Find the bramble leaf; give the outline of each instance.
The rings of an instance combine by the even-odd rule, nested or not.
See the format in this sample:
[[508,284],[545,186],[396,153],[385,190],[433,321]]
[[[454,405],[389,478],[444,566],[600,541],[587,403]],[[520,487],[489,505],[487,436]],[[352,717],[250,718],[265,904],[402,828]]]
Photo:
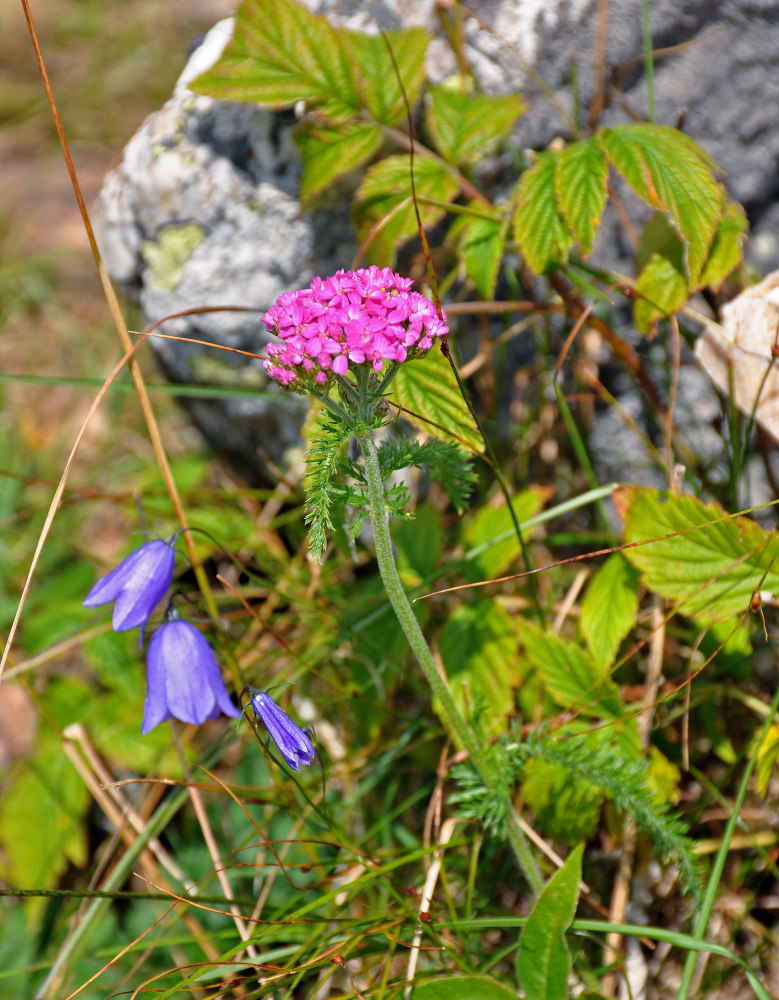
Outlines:
[[296,132],[294,138],[301,151],[302,161],[302,173],[300,185],[301,197],[306,198],[318,193],[328,187],[334,179],[361,165],[374,155],[383,142],[383,132],[380,126],[369,123],[349,122],[336,127],[308,124]]
[[590,252],[606,201],[608,164],[595,138],[570,144],[559,153],[555,173],[555,192],[558,204],[571,232],[579,243],[582,253],[586,255]]
[[733,202],[728,202],[713,241],[711,251],[700,279],[700,287],[711,287],[717,290],[728,275],[742,260],[743,244],[748,225],[745,213],[740,204]]
[[542,274],[554,265],[564,264],[573,241],[557,201],[555,190],[555,178],[559,154],[555,151],[547,151],[539,155],[531,167],[524,172],[519,182],[517,197],[518,207],[515,213],[513,223],[514,237],[529,266],[537,273]]
[[[467,549],[463,570],[467,579],[471,581],[490,579],[507,574],[521,557],[522,551],[512,520],[510,510],[502,497],[497,505],[490,503],[483,505],[470,516],[463,532],[463,541]],[[512,505],[515,517],[520,524],[528,520],[540,511],[549,495],[549,490],[539,486],[532,486],[512,497]]]
[[516,632],[509,614],[493,599],[482,599],[471,603],[459,605],[447,621],[439,640],[439,649],[455,702],[466,717],[481,708],[484,714],[481,720],[482,728],[488,733],[498,728],[504,729],[506,720],[514,709],[514,690],[522,680],[515,661]]
[[526,660],[539,674],[546,691],[556,704],[565,709],[574,709],[579,713],[608,718],[620,718],[622,714],[622,704],[618,689],[608,676],[608,668],[594,663],[578,644],[546,632],[537,625],[520,619],[517,623]]
[[463,225],[462,253],[467,273],[473,282],[482,298],[488,300],[493,297],[501,261],[504,255],[507,225],[505,220],[469,217]]
[[324,17],[313,14],[304,5],[293,0],[243,0],[237,11],[233,36],[217,63],[189,85],[191,90],[224,99],[250,101],[279,108],[291,105],[300,100],[316,105],[329,120],[336,120],[351,117],[361,106],[352,70],[352,64],[340,35]]
[[636,263],[639,274],[635,289],[639,294],[634,306],[634,317],[637,328],[640,332],[647,332],[656,320],[667,317],[679,311],[689,299],[688,284],[684,261],[684,247],[674,227],[665,215],[657,212],[644,230],[637,250]]
[[571,853],[562,868],[552,876],[537,899],[520,936],[517,972],[526,1000],[568,1000],[568,978],[570,971],[570,955],[564,933],[572,923],[578,902],[583,850],[583,845],[579,845]]
[[[368,169],[355,197],[354,216],[360,238],[365,240],[374,231],[367,255],[369,259],[384,264],[394,261],[397,246],[418,233],[418,226],[413,204],[410,178],[409,155],[393,155],[385,158]],[[452,201],[459,193],[459,181],[438,158],[417,155],[414,159],[414,181],[423,226],[429,227],[439,221],[445,212],[440,205],[424,204],[421,199],[428,198],[440,203]]]
[[484,444],[461,394],[449,364],[439,350],[432,350],[423,358],[401,365],[391,384],[387,395],[390,401],[404,408],[403,418],[441,441],[457,442],[479,454],[484,451]]
[[713,176],[714,162],[692,139],[675,129],[650,123],[623,124],[602,131],[599,136],[600,144],[610,161],[639,196],[651,206],[670,215],[685,245],[685,264],[691,287],[697,286],[725,206],[725,191]]
[[650,544],[624,549],[624,556],[640,570],[647,587],[664,597],[678,601],[678,611],[690,617],[721,619],[747,612],[754,589],[779,593],[779,536],[774,532],[765,531],[747,517],[730,517],[714,503],[705,504],[693,497],[660,492],[650,488],[624,488],[623,495],[626,502],[624,536],[627,543],[656,538]]
[[534,813],[539,828],[548,836],[572,846],[593,836],[597,829],[604,797],[602,790],[591,783],[568,773],[561,765],[531,758],[527,762],[521,788],[523,800]]
[[612,665],[622,641],[634,625],[638,608],[638,573],[620,553],[613,553],[598,570],[590,582],[581,605],[580,623],[581,631],[595,663],[599,668],[606,669]]
[[491,96],[463,94],[443,85],[431,85],[428,92],[429,98],[426,111],[426,123],[433,140],[433,145],[443,158],[455,165],[465,164],[470,165],[484,158],[490,146],[506,134],[528,105],[517,95]]
[[406,108],[394,65],[387,44],[391,47],[409,105],[413,109],[425,77],[425,55],[430,36],[423,28],[413,27],[402,30],[390,30],[386,32],[386,41],[381,35],[370,35],[344,30],[342,37],[348,53],[354,61],[357,74],[357,88],[363,105],[376,122],[385,125],[394,125],[406,117]]

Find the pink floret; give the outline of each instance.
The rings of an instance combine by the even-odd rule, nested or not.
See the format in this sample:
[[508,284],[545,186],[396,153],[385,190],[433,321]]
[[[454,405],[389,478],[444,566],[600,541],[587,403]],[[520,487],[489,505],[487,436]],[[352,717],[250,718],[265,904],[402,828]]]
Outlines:
[[414,282],[386,268],[373,266],[355,271],[339,271],[327,278],[315,277],[308,288],[282,294],[261,319],[270,331],[282,338],[283,345],[268,345],[264,366],[269,376],[286,388],[292,385],[300,391],[325,384],[335,375],[346,375],[350,366],[369,364],[378,374],[386,361],[401,363],[409,358],[421,357],[431,347],[435,339],[448,334],[448,328],[432,303],[420,293],[410,290]]

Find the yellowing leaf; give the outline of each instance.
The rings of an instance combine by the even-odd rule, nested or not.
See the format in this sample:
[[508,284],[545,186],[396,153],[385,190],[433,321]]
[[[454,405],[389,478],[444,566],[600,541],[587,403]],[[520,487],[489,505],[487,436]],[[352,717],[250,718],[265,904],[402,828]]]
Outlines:
[[[469,517],[463,532],[463,540],[467,548],[463,568],[468,580],[486,580],[504,575],[510,571],[521,557],[522,551],[507,503],[501,498],[499,505],[485,504]],[[548,489],[536,486],[528,488],[512,498],[512,508],[518,524],[527,521],[540,511],[549,495]]]
[[557,202],[571,232],[575,237],[585,255],[590,252],[606,201],[608,165],[602,151],[594,138],[570,144],[559,154],[554,179]]
[[404,408],[403,418],[440,440],[459,442],[472,451],[483,453],[484,445],[461,394],[450,365],[438,348],[434,347],[424,358],[402,364],[389,388],[388,396],[391,401]]
[[726,208],[716,233],[709,257],[705,265],[700,280],[701,287],[711,287],[717,290],[728,275],[743,259],[743,244],[748,225],[744,209],[738,204],[730,201]]
[[486,732],[505,728],[506,720],[514,709],[514,692],[522,680],[516,656],[517,637],[512,621],[506,611],[494,600],[482,599],[475,602],[459,605],[449,619],[440,636],[439,648],[454,699],[466,717],[481,707],[484,713],[481,723]]
[[681,258],[678,263],[671,257],[658,253],[653,253],[639,277],[635,286],[638,294],[634,307],[634,317],[637,329],[641,332],[647,333],[655,321],[675,314],[684,306],[689,296],[686,278],[681,266]]
[[[388,156],[369,168],[356,194],[354,216],[361,239],[372,238],[367,252],[369,259],[384,264],[394,261],[397,246],[419,232],[414,209],[410,177],[410,157],[406,155]],[[453,200],[459,192],[459,182],[443,162],[430,156],[417,156],[413,159],[415,188],[418,198],[428,198],[440,203]],[[419,211],[424,226],[434,225],[444,215],[444,209],[437,205],[426,204],[419,200]]]
[[327,188],[335,178],[359,166],[376,153],[383,141],[383,130],[377,125],[366,123],[349,123],[336,127],[306,126],[294,135],[301,152],[303,162],[300,191],[302,197],[309,197]]
[[594,663],[578,644],[547,632],[534,623],[520,619],[517,624],[526,660],[540,676],[545,689],[554,702],[562,708],[575,710],[580,713],[609,718],[619,718],[622,714],[622,705],[618,689],[608,676],[608,669]]
[[426,121],[436,149],[448,162],[455,164],[470,164],[483,158],[491,145],[507,133],[511,126],[526,108],[525,102],[517,95],[491,96],[465,94],[442,85],[430,85]]
[[343,33],[344,43],[355,64],[358,91],[363,105],[376,122],[386,125],[394,125],[407,117],[403,93],[398,82],[396,66],[401,78],[409,106],[413,109],[425,76],[425,55],[430,36],[424,29],[417,27],[403,30],[388,30],[385,37],[348,31]]
[[572,845],[592,837],[596,832],[604,796],[602,790],[593,784],[573,775],[558,763],[532,759],[527,762],[521,788],[524,801],[534,813],[537,822],[545,835]]
[[634,625],[638,608],[638,573],[620,553],[614,553],[598,570],[589,583],[581,608],[580,625],[582,634],[597,666],[606,669],[613,663],[622,641]]
[[641,198],[655,208],[668,213],[676,226],[686,248],[686,268],[691,286],[696,288],[724,209],[725,199],[724,189],[715,179],[712,172],[716,165],[692,139],[675,129],[649,123],[621,125],[602,131],[599,136],[600,143],[609,160]]
[[730,517],[714,503],[706,504],[692,497],[660,492],[650,488],[627,488],[623,494],[626,500],[624,537],[627,542],[654,539],[650,544],[624,549],[624,556],[640,570],[647,586],[661,596],[678,601],[678,610],[687,616],[708,619],[720,619],[747,612],[753,591],[757,589],[779,594],[779,536],[774,532],[765,531],[747,517]]
[[300,100],[319,106],[327,118],[334,120],[352,116],[359,108],[360,102],[352,71],[352,65],[340,36],[325,18],[311,13],[304,5],[293,0],[243,0],[237,11],[233,36],[217,63],[189,85],[192,90],[224,99],[251,101],[276,107],[288,106]]
[[463,243],[463,254],[466,270],[481,296],[488,301],[493,297],[497,280],[499,267],[504,254],[506,237],[506,221],[473,216],[466,221]]
[[554,265],[560,265],[566,262],[572,239],[556,198],[555,187],[555,177],[559,153],[548,151],[539,155],[531,167],[523,173],[519,183],[517,197],[518,205],[513,222],[514,237],[529,266],[537,273],[543,273]]

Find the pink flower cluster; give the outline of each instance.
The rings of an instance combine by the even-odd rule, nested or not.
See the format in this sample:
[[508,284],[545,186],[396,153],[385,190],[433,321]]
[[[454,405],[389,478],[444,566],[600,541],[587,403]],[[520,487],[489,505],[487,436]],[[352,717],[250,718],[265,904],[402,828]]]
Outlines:
[[355,365],[370,364],[375,372],[381,371],[384,361],[400,362],[423,355],[432,347],[434,338],[444,336],[449,329],[438,316],[434,305],[422,295],[410,290],[413,280],[401,277],[390,269],[373,266],[356,271],[340,271],[326,279],[314,278],[309,288],[282,294],[261,321],[285,342],[281,345],[269,344],[264,366],[269,376],[286,388],[299,380],[304,384],[324,385],[332,374],[343,375],[348,371],[350,362]]

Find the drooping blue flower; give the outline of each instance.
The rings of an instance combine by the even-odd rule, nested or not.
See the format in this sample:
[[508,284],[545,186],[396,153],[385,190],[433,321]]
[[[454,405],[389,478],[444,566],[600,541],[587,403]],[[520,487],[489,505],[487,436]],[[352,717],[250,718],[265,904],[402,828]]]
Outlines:
[[207,719],[215,719],[222,713],[237,718],[241,714],[232,702],[223,682],[217,661],[207,641],[194,625],[170,616],[176,614],[174,609],[165,623],[152,633],[147,654],[147,688],[141,734],[146,734],[159,723],[173,716],[186,723],[201,724]]
[[138,627],[143,629],[172,583],[175,565],[175,554],[172,543],[176,536],[164,540],[157,540],[144,544],[129,555],[111,572],[97,581],[83,602],[86,607],[94,607],[115,601],[112,619],[114,631],[123,631]]
[[309,766],[315,758],[315,751],[311,740],[305,731],[300,727],[280,708],[276,704],[268,693],[248,685],[244,690],[249,692],[250,700],[246,707],[251,707],[258,718],[262,721],[275,744],[290,767],[297,771],[301,764]]

